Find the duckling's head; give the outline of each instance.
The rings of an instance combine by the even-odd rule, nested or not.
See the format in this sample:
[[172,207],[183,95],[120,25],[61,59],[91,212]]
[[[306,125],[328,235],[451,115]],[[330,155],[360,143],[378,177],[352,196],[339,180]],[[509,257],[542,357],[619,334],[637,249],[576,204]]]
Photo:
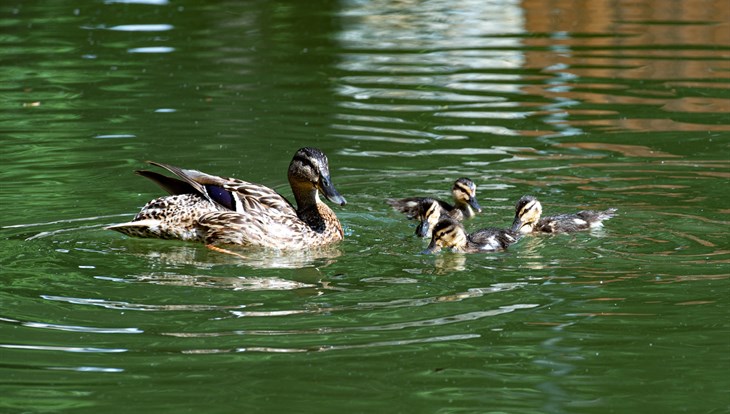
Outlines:
[[311,147],[305,147],[299,149],[295,154],[290,164],[288,172],[288,178],[298,204],[298,208],[302,208],[302,203],[312,199],[318,200],[318,191],[321,191],[328,200],[334,203],[344,206],[346,202],[345,198],[338,193],[331,181],[327,157],[321,150]]
[[469,219],[474,213],[474,211],[481,212],[482,210],[476,199],[476,186],[474,182],[468,178],[463,177],[456,180],[452,188],[452,194],[457,207],[462,206],[467,206],[465,216]]
[[449,248],[455,251],[461,251],[466,247],[467,241],[467,235],[462,225],[457,221],[448,217],[444,217],[435,225],[432,231],[432,238],[430,243],[426,250],[422,253],[434,253],[438,252],[443,248]]
[[417,206],[417,212],[416,219],[420,221],[416,229],[416,235],[419,237],[431,237],[433,227],[437,224],[440,218],[443,213],[443,209],[437,200],[430,198],[426,198],[421,200],[420,200]]
[[528,233],[532,232],[534,227],[540,219],[542,212],[542,207],[540,202],[534,197],[529,195],[525,195],[518,200],[515,207],[515,218],[511,228],[513,232],[522,233]]

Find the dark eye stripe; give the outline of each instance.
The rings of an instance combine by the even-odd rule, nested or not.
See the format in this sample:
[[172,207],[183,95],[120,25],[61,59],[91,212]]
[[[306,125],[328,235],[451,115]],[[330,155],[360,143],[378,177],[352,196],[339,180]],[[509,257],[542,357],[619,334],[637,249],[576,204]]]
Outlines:
[[520,211],[519,216],[522,216],[526,214],[537,207],[535,202],[534,200],[530,200],[526,205],[522,207]]
[[457,187],[457,189],[462,191],[466,193],[467,194],[471,194],[472,192],[471,188],[468,187],[463,184],[459,183],[454,187]]
[[314,163],[310,157],[306,157],[301,155],[296,155],[293,160],[298,161],[304,165],[309,167],[316,171],[320,171],[319,170],[318,166]]

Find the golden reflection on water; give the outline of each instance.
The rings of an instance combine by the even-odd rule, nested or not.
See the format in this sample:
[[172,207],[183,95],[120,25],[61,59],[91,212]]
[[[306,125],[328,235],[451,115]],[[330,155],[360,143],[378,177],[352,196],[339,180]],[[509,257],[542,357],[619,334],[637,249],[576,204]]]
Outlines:
[[[338,38],[343,47],[339,93],[344,97],[341,108],[373,113],[372,120],[360,119],[358,124],[336,124],[343,138],[420,144],[425,139],[463,139],[474,133],[507,136],[539,136],[551,132],[539,129],[516,130],[497,120],[543,118],[546,122],[575,136],[584,127],[623,131],[729,131],[727,123],[679,119],[687,114],[716,116],[730,112],[730,99],[719,93],[727,86],[717,80],[730,78],[730,63],[711,46],[730,44],[730,13],[725,0],[689,0],[672,7],[653,6],[635,7],[629,1],[584,3],[568,1],[551,2],[493,3],[469,0],[448,4],[448,11],[443,3],[399,2],[397,7],[386,2],[361,3],[343,13],[343,28]],[[409,125],[396,116],[391,116],[392,129],[376,125],[377,113],[424,112],[437,118],[432,131]],[[642,107],[641,116],[623,117],[621,107]],[[699,96],[691,91],[704,88],[709,92]],[[438,16],[450,14],[449,25]],[[510,95],[535,98],[509,99]],[[433,130],[444,133],[438,138]],[[386,41],[398,37],[399,42]]]
[[563,148],[575,148],[591,150],[604,150],[616,152],[628,157],[662,158],[675,158],[680,156],[653,149],[650,147],[639,145],[615,144],[611,143],[591,142],[571,142],[569,143],[560,143],[555,145],[556,147]]
[[[730,11],[725,0],[691,0],[669,7],[647,4],[647,7],[631,7],[628,1],[579,3],[567,1],[556,2],[524,2],[525,28],[529,33],[545,33],[543,37],[537,36],[524,39],[524,44],[533,48],[525,52],[525,67],[538,69],[554,68],[555,81],[547,85],[526,85],[525,90],[536,95],[594,105],[658,105],[665,115],[655,111],[655,116],[611,119],[606,117],[595,119],[563,121],[575,126],[588,125],[625,130],[708,131],[728,131],[730,127],[726,124],[689,123],[671,119],[671,113],[730,113],[730,99],[713,96],[682,96],[682,87],[700,87],[713,88],[719,78],[728,78],[730,63],[710,49],[696,48],[695,45],[727,45],[730,38]],[[643,90],[631,89],[629,85],[639,78],[648,86]],[[571,76],[595,81],[578,85],[570,83]],[[564,107],[569,119],[581,113]],[[627,36],[601,36],[606,33],[625,33]],[[607,94],[605,78],[611,81],[607,87],[613,91]],[[655,50],[646,45],[657,45]]]

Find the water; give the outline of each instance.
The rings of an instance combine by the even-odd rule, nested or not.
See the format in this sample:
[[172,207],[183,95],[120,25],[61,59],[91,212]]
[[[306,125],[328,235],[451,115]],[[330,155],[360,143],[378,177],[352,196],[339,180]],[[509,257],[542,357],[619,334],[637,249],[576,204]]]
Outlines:
[[[730,15],[724,1],[626,2],[604,4],[466,1],[216,2],[131,1],[88,3],[18,2],[1,6],[2,148],[0,243],[0,412],[516,412],[524,413],[725,412],[730,409],[728,302],[728,210],[724,194],[730,180],[730,58]],[[285,171],[295,149],[306,144],[322,148],[329,156],[334,184],[350,203],[334,208],[346,229],[346,241],[329,249],[291,254],[251,253],[247,262],[193,244],[125,238],[102,227],[129,219],[160,190],[131,172],[149,159],[264,183],[290,197]],[[540,198],[547,213],[616,207],[620,213],[598,232],[526,238],[502,254],[420,256],[424,241],[413,238],[414,225],[385,206],[384,198],[417,195],[447,196],[452,181],[462,175],[474,179],[484,213],[467,224],[468,229],[511,224],[513,203],[527,192]]]

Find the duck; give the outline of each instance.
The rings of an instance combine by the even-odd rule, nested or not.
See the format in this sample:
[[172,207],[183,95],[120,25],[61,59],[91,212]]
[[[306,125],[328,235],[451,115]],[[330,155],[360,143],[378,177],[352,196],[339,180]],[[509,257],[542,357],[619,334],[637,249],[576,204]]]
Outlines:
[[266,186],[234,178],[225,178],[190,169],[185,169],[154,161],[148,163],[172,173],[175,177],[148,170],[139,170],[135,172],[155,183],[170,194],[148,202],[130,222],[112,225],[106,228],[134,237],[172,239],[204,243],[209,247],[228,244],[249,247],[269,248],[278,250],[297,249],[329,245],[344,239],[343,228],[333,210],[320,200],[320,192],[329,201],[344,207],[346,200],[336,189],[331,181],[328,159],[320,149],[304,146],[295,152],[288,169],[288,178],[296,203],[296,207],[280,194]]
[[541,217],[542,213],[542,204],[533,196],[529,195],[525,195],[518,200],[515,207],[515,217],[512,225],[511,230],[522,234],[537,233],[564,233],[588,230],[603,227],[603,221],[613,218],[618,209],[612,208],[603,211],[585,210],[575,213],[561,214],[544,217]]
[[[416,229],[416,235],[420,237],[431,237],[431,226],[444,214],[459,221],[472,218],[477,213],[482,211],[481,207],[476,199],[476,185],[470,178],[462,177],[456,180],[452,187],[452,195],[455,203],[452,205],[445,201],[428,197],[413,197],[398,199],[391,198],[385,201],[395,210],[405,214],[408,219],[415,219],[420,222]],[[438,211],[435,206],[434,202],[438,203]],[[425,215],[431,208],[430,215]],[[431,216],[431,222],[427,219]]]
[[429,245],[423,253],[429,254],[439,252],[443,247],[459,253],[474,253],[503,251],[520,239],[521,234],[513,231],[512,229],[502,229],[491,227],[481,229],[469,234],[465,230],[462,224],[458,221],[449,217],[442,217],[433,228],[431,241]]
[[[417,212],[414,218],[419,221],[419,223],[416,228],[415,233],[418,237],[431,237],[433,228],[442,217],[450,217],[449,213],[441,205],[438,200],[431,198],[423,198],[417,202]],[[459,215],[458,219],[464,217]],[[451,211],[460,211],[455,209]]]

